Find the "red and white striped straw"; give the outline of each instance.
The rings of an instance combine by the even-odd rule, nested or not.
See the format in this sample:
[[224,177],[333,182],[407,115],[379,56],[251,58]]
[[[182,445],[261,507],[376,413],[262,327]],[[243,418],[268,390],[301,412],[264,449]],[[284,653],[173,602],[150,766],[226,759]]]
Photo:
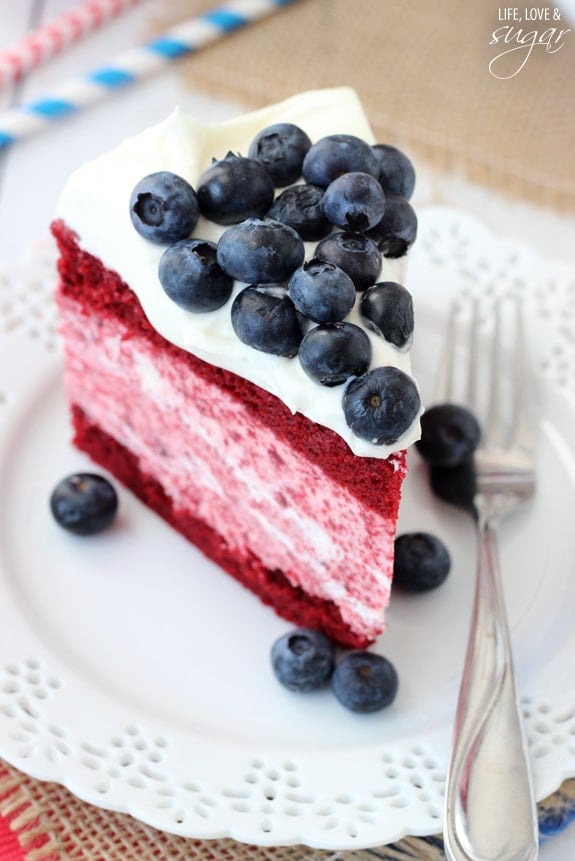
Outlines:
[[22,78],[33,69],[60,53],[63,49],[79,40],[128,8],[137,4],[141,0],[83,0],[47,24],[43,25],[14,44],[0,52],[0,90]]

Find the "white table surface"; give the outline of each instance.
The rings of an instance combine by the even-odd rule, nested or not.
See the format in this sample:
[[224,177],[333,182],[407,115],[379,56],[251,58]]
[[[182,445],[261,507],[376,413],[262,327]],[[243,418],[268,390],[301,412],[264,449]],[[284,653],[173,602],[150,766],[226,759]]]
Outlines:
[[[152,78],[135,85],[27,140],[17,144],[0,156],[0,266],[25,257],[33,243],[47,234],[59,192],[70,171],[90,158],[113,146],[120,140],[164,118],[177,103],[204,121],[214,121],[240,112],[240,106],[184,90],[178,78],[177,67],[171,66]],[[542,210],[522,202],[505,200],[484,189],[472,186],[458,176],[438,176],[424,166],[418,166],[418,186],[414,202],[416,207],[438,201],[458,206],[483,217],[489,212],[490,226],[502,235],[529,242],[544,255],[575,262],[575,219],[549,210]],[[143,0],[139,4],[45,65],[12,91],[0,92],[0,111],[17,99],[23,101],[45,94],[53,86],[99,66],[121,52],[149,38],[149,22],[158,10],[159,4],[153,0]],[[8,46],[35,24],[48,21],[74,4],[73,0],[5,0],[0,5],[0,49]],[[540,852],[541,861],[565,861],[575,858],[575,827],[574,823],[561,834],[545,843]]]

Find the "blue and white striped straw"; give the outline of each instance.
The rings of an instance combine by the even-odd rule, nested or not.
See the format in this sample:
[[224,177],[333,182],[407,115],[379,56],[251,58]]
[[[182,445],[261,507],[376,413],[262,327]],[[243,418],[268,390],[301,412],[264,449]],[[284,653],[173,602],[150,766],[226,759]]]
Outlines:
[[43,97],[0,113],[0,152],[17,142],[93,104],[103,100],[113,92],[153,74],[179,58],[188,55],[261,18],[284,6],[291,4],[295,0],[229,0],[229,2],[172,28],[159,37],[138,47],[122,53],[109,63],[59,86]]

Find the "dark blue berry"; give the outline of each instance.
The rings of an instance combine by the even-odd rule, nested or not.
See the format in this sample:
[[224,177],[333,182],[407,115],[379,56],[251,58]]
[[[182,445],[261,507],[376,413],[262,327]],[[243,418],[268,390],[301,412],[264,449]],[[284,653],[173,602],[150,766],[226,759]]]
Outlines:
[[377,280],[381,270],[382,256],[375,243],[364,234],[350,231],[332,233],[317,245],[315,256],[332,263],[345,271],[353,281],[357,290],[361,291],[374,284]]
[[269,174],[259,162],[229,152],[224,159],[214,162],[199,178],[197,184],[197,194],[201,212],[207,219],[222,225],[234,224],[251,217],[263,216],[272,204],[274,197],[274,184]]
[[342,175],[333,180],[326,189],[323,198],[323,208],[326,216],[332,224],[344,229],[354,231],[366,231],[374,227],[380,222],[384,214],[385,206],[385,196],[379,182],[371,174],[360,172],[351,172]]
[[416,213],[408,201],[399,197],[387,197],[384,215],[380,222],[369,231],[369,235],[377,245],[384,257],[393,259],[401,257],[406,254],[416,238],[418,225]]
[[160,244],[172,242],[188,237],[195,227],[199,218],[199,208],[196,193],[188,181],[173,173],[164,171],[150,174],[142,179],[133,189],[130,199],[130,215],[132,223],[138,233],[147,239]]
[[304,157],[311,145],[311,141],[306,133],[296,125],[289,123],[277,123],[262,130],[258,133],[250,145],[248,153],[249,157],[258,161],[264,166],[270,175],[276,187],[284,187],[298,180],[301,175],[302,165]]
[[380,282],[367,289],[361,298],[360,313],[366,327],[375,332],[400,349],[406,348],[411,344],[414,327],[414,316],[412,296],[406,288],[395,282]]
[[451,560],[449,552],[443,542],[435,535],[424,532],[412,532],[400,535],[395,540],[394,549],[393,586],[409,592],[423,592],[431,590],[442,584],[449,573],[451,566]]
[[279,682],[288,689],[294,691],[308,692],[324,687],[329,681],[333,672],[335,661],[335,649],[333,644],[323,633],[310,629],[300,628],[287,633],[274,642],[271,652],[271,662],[274,673]]
[[450,403],[436,404],[424,412],[421,418],[421,437],[416,443],[416,448],[424,459],[435,466],[442,467],[453,467],[470,459],[479,443],[481,434],[479,423],[473,414],[467,408],[457,404]]
[[435,496],[443,501],[462,509],[466,510],[476,518],[477,510],[475,500],[477,492],[477,478],[475,464],[472,457],[454,466],[446,467],[430,465],[429,471],[430,485]]
[[187,239],[169,246],[161,257],[159,265],[159,280],[166,293],[176,304],[185,309],[196,312],[207,312],[217,309],[227,302],[233,289],[233,279],[222,270],[216,260],[216,247],[214,243],[198,239]]
[[235,298],[231,310],[231,322],[237,337],[244,343],[260,351],[290,358],[296,355],[303,336],[302,323],[292,302],[284,289],[265,288],[250,286],[242,290]]
[[303,241],[293,229],[283,223],[267,219],[252,218],[226,229],[218,241],[217,258],[220,267],[232,277],[245,283],[276,284],[287,280],[295,270],[303,263],[305,252]]
[[317,241],[323,238],[331,231],[332,227],[325,215],[322,206],[323,190],[316,186],[301,183],[287,188],[278,195],[267,214],[271,218],[282,222],[293,228],[304,241]]
[[301,342],[298,356],[303,369],[315,381],[326,386],[336,386],[345,382],[352,376],[362,375],[368,370],[372,356],[372,347],[368,336],[360,327],[348,322],[324,323],[309,330]]
[[355,302],[356,292],[354,283],[345,272],[334,264],[313,257],[296,270],[290,278],[288,286],[289,295],[297,308],[303,315],[316,322],[333,322],[343,320],[351,310]]
[[348,709],[357,713],[370,713],[378,711],[392,704],[396,697],[399,685],[397,673],[392,663],[386,657],[367,651],[355,651],[348,654],[338,662],[332,675],[332,689],[339,702]]
[[409,200],[413,194],[415,183],[415,173],[413,165],[409,158],[400,150],[393,146],[385,144],[375,144],[373,149],[378,159],[380,167],[379,180],[386,195],[402,197]]
[[343,399],[343,405],[346,422],[355,435],[376,445],[389,445],[395,443],[409,428],[418,415],[420,408],[420,397],[413,379],[404,372],[393,366],[385,366],[376,368],[351,381],[346,388]]
[[380,171],[379,160],[371,146],[361,139],[353,135],[345,134],[334,134],[321,139],[311,146],[305,156],[302,167],[302,175],[307,182],[325,188],[335,179],[342,174],[352,171],[364,172],[378,178]]
[[69,475],[56,485],[50,497],[50,508],[55,519],[64,529],[77,535],[92,535],[100,532],[110,526],[116,515],[118,507],[118,498],[114,487],[106,478],[98,474],[81,472]]

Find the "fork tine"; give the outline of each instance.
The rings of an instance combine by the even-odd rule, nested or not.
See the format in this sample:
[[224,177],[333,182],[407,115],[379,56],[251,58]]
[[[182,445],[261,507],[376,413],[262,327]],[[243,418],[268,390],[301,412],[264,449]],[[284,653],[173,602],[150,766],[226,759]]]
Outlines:
[[480,348],[480,306],[477,298],[472,298],[471,303],[472,308],[471,321],[470,346],[468,353],[467,382],[467,397],[464,398],[466,404],[472,412],[477,413],[479,409],[480,388],[479,383],[479,371],[481,366],[480,357],[481,353]]
[[494,309],[494,330],[491,335],[486,372],[486,390],[488,394],[486,417],[483,423],[483,447],[490,447],[505,448],[507,435],[505,429],[506,420],[503,407],[503,400],[505,396],[503,375],[497,371],[504,367],[502,359],[504,331],[503,308],[502,300],[497,300]]
[[454,375],[456,344],[456,327],[457,305],[454,301],[451,306],[447,327],[447,336],[444,343],[440,359],[438,371],[435,378],[435,387],[434,391],[433,402],[437,404],[453,401],[455,396],[454,389]]
[[516,302],[516,326],[517,336],[516,343],[514,376],[515,374],[515,394],[513,435],[512,440],[518,445],[527,450],[532,448],[534,435],[532,417],[532,389],[529,383],[529,375],[527,359],[525,321],[520,303]]

